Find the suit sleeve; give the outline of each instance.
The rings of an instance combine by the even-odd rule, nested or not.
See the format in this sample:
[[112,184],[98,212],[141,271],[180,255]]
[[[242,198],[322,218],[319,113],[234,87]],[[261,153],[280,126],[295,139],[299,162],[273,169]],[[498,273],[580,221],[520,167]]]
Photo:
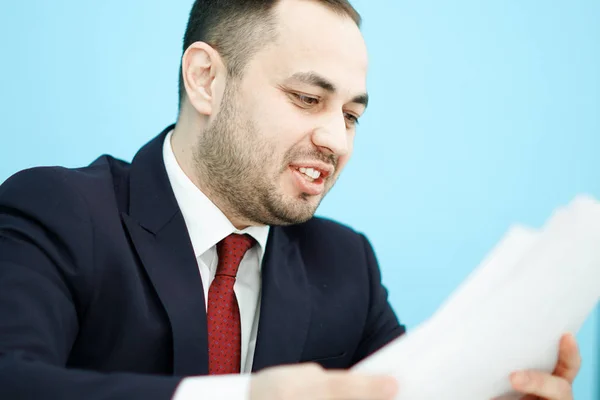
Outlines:
[[18,173],[0,186],[0,399],[37,399],[52,398],[68,400],[84,398],[92,400],[124,399],[169,400],[180,382],[179,378],[119,373],[107,374],[66,368],[69,353],[79,330],[79,319],[84,314],[93,290],[91,284],[93,269],[93,229],[86,201],[65,180],[64,174],[59,169],[39,168]]
[[369,286],[370,294],[368,315],[362,339],[351,363],[356,364],[374,352],[406,332],[405,327],[400,324],[396,315],[388,301],[388,292],[386,288],[382,283],[380,269],[375,255],[371,245],[365,236],[361,235],[364,247],[369,276]]

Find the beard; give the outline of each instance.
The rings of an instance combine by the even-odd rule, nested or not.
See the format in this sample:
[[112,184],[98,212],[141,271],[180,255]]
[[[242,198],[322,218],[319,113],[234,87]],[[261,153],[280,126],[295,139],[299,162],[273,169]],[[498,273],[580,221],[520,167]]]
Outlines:
[[[329,178],[329,187],[317,202],[311,201],[309,194],[301,194],[297,196],[286,195],[278,185],[281,175],[287,172],[292,161],[303,158],[321,160],[337,167],[337,157],[324,154],[315,149],[306,150],[292,148],[283,156],[283,160],[277,159],[276,146],[270,145],[258,131],[253,120],[245,114],[236,98],[235,84],[230,81],[226,86],[221,108],[214,120],[201,135],[194,150],[194,158],[197,176],[206,195],[227,215],[257,225],[287,225],[305,222],[312,218],[322,199],[333,183],[333,176]],[[270,173],[277,164],[281,166]]]

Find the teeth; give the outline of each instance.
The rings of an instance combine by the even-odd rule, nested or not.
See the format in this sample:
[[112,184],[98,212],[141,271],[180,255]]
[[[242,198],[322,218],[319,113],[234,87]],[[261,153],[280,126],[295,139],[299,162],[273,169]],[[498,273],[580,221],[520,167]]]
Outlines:
[[316,169],[310,168],[300,167],[299,170],[301,172],[309,177],[313,179],[317,179],[319,178],[321,174],[320,171],[314,170]]

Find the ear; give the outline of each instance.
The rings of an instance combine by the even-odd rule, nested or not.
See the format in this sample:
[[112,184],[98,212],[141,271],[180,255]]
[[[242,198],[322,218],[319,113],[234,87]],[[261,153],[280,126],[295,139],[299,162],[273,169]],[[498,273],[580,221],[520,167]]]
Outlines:
[[217,91],[220,86],[220,81],[225,79],[225,68],[221,58],[217,51],[205,42],[195,42],[187,48],[182,58],[182,75],[188,101],[196,109],[198,113],[209,116],[215,111],[219,95]]

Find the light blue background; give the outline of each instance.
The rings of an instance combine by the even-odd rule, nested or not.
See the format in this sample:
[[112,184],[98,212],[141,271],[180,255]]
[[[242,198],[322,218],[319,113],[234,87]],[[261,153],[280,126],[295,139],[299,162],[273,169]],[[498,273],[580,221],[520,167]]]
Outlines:
[[[539,227],[554,208],[582,191],[600,197],[600,2],[591,0],[549,1],[423,1],[361,0],[354,3],[363,15],[365,36],[370,49],[371,63],[369,86],[372,101],[359,129],[354,158],[318,213],[343,221],[368,234],[377,251],[392,303],[403,321],[410,329],[428,317],[486,254],[514,221]],[[37,165],[83,166],[104,152],[129,160],[138,148],[175,119],[177,83],[181,41],[192,1],[107,0],[103,2],[22,0],[0,3],[0,49],[0,112],[3,126],[0,144],[0,182],[19,169]],[[578,334],[585,365],[576,383],[576,400],[598,400],[600,350],[597,343],[600,321],[596,314]]]

